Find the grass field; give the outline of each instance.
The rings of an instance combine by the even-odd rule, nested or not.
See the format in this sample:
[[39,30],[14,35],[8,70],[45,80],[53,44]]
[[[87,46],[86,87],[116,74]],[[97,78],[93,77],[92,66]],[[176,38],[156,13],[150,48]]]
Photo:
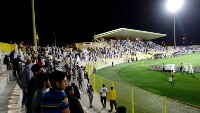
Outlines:
[[181,61],[184,65],[184,63],[190,63],[194,66],[200,66],[200,53],[195,53],[188,55],[180,56],[176,58],[170,58],[162,59],[154,61],[141,61],[137,62],[120,64],[116,65],[113,67],[108,67],[98,70],[97,73],[98,74],[104,77],[117,82],[125,84],[133,85],[153,93],[164,96],[184,102],[200,107],[200,75],[199,71],[197,74],[197,72],[192,75],[184,73],[184,75],[181,75],[180,71],[175,73],[175,77],[176,81],[173,85],[167,81],[170,76],[169,72],[168,74],[163,74],[159,71],[150,71],[146,69],[151,65],[162,65],[162,63],[169,64],[173,64],[180,65]]

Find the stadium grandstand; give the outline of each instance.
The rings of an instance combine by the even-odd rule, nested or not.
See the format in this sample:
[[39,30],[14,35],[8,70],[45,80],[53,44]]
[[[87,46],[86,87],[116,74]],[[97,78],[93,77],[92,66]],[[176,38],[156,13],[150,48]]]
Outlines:
[[158,38],[164,37],[167,35],[165,34],[155,33],[151,32],[138,30],[123,28],[118,28],[120,29],[117,29],[106,32],[95,35],[94,36],[94,40],[98,41],[102,41],[104,39],[114,38],[115,39],[127,39],[127,38],[131,40],[137,40],[135,39],[142,40],[150,40]]

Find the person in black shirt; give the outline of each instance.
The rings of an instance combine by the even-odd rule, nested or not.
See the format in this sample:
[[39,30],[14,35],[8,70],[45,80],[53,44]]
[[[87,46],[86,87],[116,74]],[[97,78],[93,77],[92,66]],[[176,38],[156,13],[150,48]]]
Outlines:
[[14,60],[14,56],[15,52],[14,49],[9,55],[10,59],[10,63],[11,62]]
[[27,109],[27,113],[32,113],[32,105],[31,107],[32,102],[32,98],[36,90],[37,90],[36,77],[38,74],[43,73],[42,67],[40,65],[36,64],[34,64],[31,68],[31,69],[33,73],[33,77],[29,80],[27,88],[27,100],[26,105]]
[[79,99],[81,99],[81,98],[80,94],[79,89],[75,84],[76,83],[72,83],[72,86],[74,90],[74,96]]
[[74,90],[72,86],[66,86],[65,90],[65,94],[66,93],[68,97],[69,105],[70,113],[84,113],[84,112],[79,100],[77,100],[79,99],[74,96]]
[[[16,79],[18,74],[19,76],[20,70],[20,64],[18,63],[23,62],[23,63],[25,62],[20,59],[20,55],[18,55],[17,58],[16,57],[13,61],[13,73],[15,74],[13,74]],[[17,74],[16,75],[16,73],[17,73]]]
[[182,75],[183,73],[183,64],[181,62],[180,67],[180,71]]
[[3,63],[4,64],[7,66],[7,70],[9,70],[11,67],[9,63],[10,63],[8,55],[5,55]]

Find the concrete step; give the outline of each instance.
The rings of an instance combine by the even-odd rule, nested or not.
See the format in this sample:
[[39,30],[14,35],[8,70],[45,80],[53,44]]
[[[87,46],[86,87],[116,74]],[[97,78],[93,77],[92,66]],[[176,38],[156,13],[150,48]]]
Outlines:
[[3,91],[0,95],[0,112],[3,113],[7,113],[7,110],[8,102],[12,93],[14,88],[16,84],[16,81],[10,81],[5,87]]

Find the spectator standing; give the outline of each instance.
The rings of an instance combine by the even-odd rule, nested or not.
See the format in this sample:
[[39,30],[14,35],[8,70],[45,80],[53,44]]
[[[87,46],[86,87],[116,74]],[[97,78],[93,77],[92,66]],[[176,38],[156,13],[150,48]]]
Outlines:
[[77,81],[78,81],[79,89],[82,89],[82,83],[83,79],[81,75],[82,74],[78,74]]
[[37,90],[36,77],[38,74],[43,73],[42,67],[40,65],[36,64],[34,64],[31,68],[31,69],[33,73],[33,77],[29,80],[27,88],[27,100],[26,105],[27,109],[27,113],[32,113],[32,105],[31,107],[32,102],[32,98],[36,90]]
[[71,69],[69,68],[67,71],[67,77],[66,75],[68,82],[71,82],[71,80],[73,73]]
[[41,59],[42,58],[38,58],[38,61],[35,63],[41,66],[42,67],[44,65]]
[[9,65],[10,61],[10,57],[9,59],[8,55],[5,55],[3,63],[4,64],[7,66],[7,70],[10,70],[11,68],[10,63]]
[[88,72],[85,71],[84,77],[85,76],[89,84],[89,77]]
[[15,51],[13,50],[9,55],[11,63],[14,59],[14,57]]
[[86,93],[88,86],[88,81],[84,75],[84,78],[82,82],[82,87],[83,91],[85,91]]
[[117,103],[116,102],[117,94],[113,87],[110,88],[112,89],[108,91],[108,93],[107,97],[110,101],[110,106],[111,110],[110,108],[109,112],[112,112],[113,108],[113,103],[115,107],[115,110],[117,110]]
[[90,85],[87,90],[88,96],[89,98],[90,108],[94,107],[92,105],[93,98],[93,94],[94,90],[93,91],[92,85]]
[[50,91],[46,92],[42,97],[41,108],[41,112],[44,113],[70,113],[68,100],[67,96],[64,91],[66,87],[67,83],[66,74],[64,72],[58,71],[57,70],[55,71],[50,74],[50,80],[51,86]]
[[72,86],[66,86],[65,91],[65,92],[68,96],[69,104],[70,113],[84,113],[82,106],[80,103],[80,102],[77,97],[74,96],[74,90]]
[[23,107],[26,103],[27,99],[27,89],[28,83],[32,75],[31,69],[29,68],[28,63],[27,63],[24,70],[19,74],[17,82],[18,82],[18,84],[22,90],[23,94],[22,105]]
[[81,99],[80,94],[79,88],[74,84],[76,83],[73,83],[71,84],[74,90],[74,96],[78,98],[79,99]]
[[[18,55],[17,58],[16,57],[13,61],[13,69],[14,77],[17,78],[17,77],[20,73],[20,64],[18,63],[23,62],[23,63],[25,62],[20,59],[20,55]],[[16,73],[17,73],[17,74],[16,75]]]
[[101,101],[103,108],[106,108],[106,95],[107,97],[108,90],[103,83],[101,90],[100,88]]
[[49,74],[43,73],[41,73],[37,75],[36,80],[37,85],[37,89],[34,94],[32,100],[32,113],[40,113],[41,111],[41,102],[42,96],[45,92],[46,94],[46,89],[49,88],[50,88],[51,84],[50,86]]

